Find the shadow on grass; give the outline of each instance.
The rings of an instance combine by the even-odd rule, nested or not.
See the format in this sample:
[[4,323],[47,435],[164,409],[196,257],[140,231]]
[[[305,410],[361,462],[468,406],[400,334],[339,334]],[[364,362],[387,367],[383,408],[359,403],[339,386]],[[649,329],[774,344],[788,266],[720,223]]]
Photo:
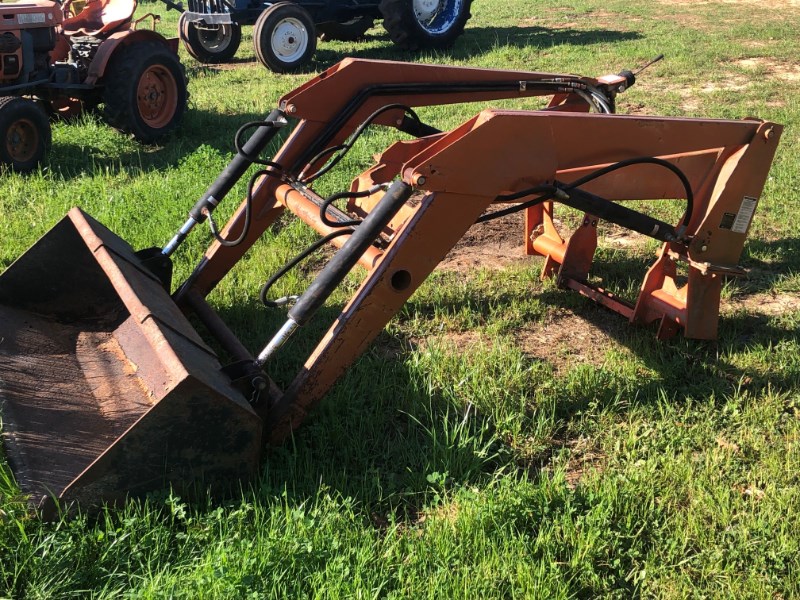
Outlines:
[[[408,342],[381,333],[378,339],[345,373],[289,441],[268,451],[260,484],[261,493],[272,495],[285,492],[298,500],[313,497],[321,485],[353,499],[365,506],[414,514],[444,490],[454,485],[473,485],[490,478],[505,451],[485,416],[456,407],[436,393],[431,393],[420,377],[407,364]],[[269,367],[269,375],[285,390],[328,327],[340,313],[335,307],[325,307],[283,347]],[[220,310],[220,315],[234,331],[243,331],[242,340],[251,351],[260,348],[285,320],[285,310],[266,309],[254,304]]]
[[[473,412],[468,414],[425,384],[425,376],[410,361],[413,341],[382,332],[377,341],[353,364],[287,444],[272,450],[265,464],[261,485],[265,494],[286,488],[295,498],[311,497],[321,484],[379,510],[415,512],[450,484],[473,485],[492,477],[500,464],[514,468],[509,449],[499,440],[489,417]],[[778,392],[797,388],[798,374],[790,370],[742,368],[727,358],[747,347],[771,352],[783,342],[798,341],[800,332],[778,327],[765,316],[744,314],[721,318],[719,341],[709,342],[676,338],[660,342],[655,337],[655,327],[631,327],[623,318],[570,291],[548,289],[535,295],[544,305],[568,311],[630,350],[656,377],[644,378],[632,392],[629,382],[600,374],[597,385],[582,386],[573,372],[555,380],[559,387],[554,408],[557,426],[549,447],[526,464],[536,470],[567,442],[560,438],[568,424],[589,408],[624,412],[632,405],[651,404],[668,397],[678,402],[687,397],[724,399],[742,388]],[[478,286],[470,286],[464,296],[434,303],[412,298],[408,310],[416,319],[468,310],[478,315],[481,322],[490,322],[506,304],[511,310],[525,290],[503,292],[484,297]],[[310,325],[299,331],[270,367],[270,374],[284,390],[339,311],[325,307]],[[265,310],[253,303],[221,310],[220,314],[235,331],[245,331],[244,343],[255,351],[285,322],[285,311]],[[622,285],[649,261],[634,257],[616,261],[610,270]],[[795,248],[796,240],[774,242],[777,247]],[[620,404],[620,392],[628,397]],[[531,403],[536,391],[532,385]]]
[[[158,145],[139,144],[124,134],[116,133],[120,138],[114,139],[112,148],[107,148],[105,143],[97,143],[89,139],[84,143],[70,142],[55,142],[51,150],[48,167],[67,181],[88,172],[118,173],[124,170],[143,172],[160,171],[179,166],[184,159],[202,146],[209,146],[221,154],[232,156],[235,152],[235,136],[240,127],[246,123],[263,120],[267,115],[255,113],[221,114],[194,109],[190,109],[185,116],[180,129],[170,135]],[[290,132],[287,128],[278,134],[264,154],[268,156],[277,149]],[[209,184],[213,181],[217,172],[208,173]]]
[[[739,294],[746,295],[769,291],[775,283],[788,274],[800,272],[800,238],[793,237],[784,239],[765,241],[753,239],[748,241],[745,247],[741,263],[749,272],[747,276],[739,280],[733,280]],[[758,257],[770,257],[767,261]]]
[[[536,26],[528,27],[468,27],[452,48],[440,51],[428,51],[441,58],[446,57],[461,61],[473,59],[484,55],[487,51],[499,48],[538,49],[561,45],[585,46],[602,43],[607,43],[641,39],[642,35],[636,32],[601,29],[584,31],[564,28],[554,29]],[[365,41],[385,42],[385,45],[377,46],[365,44],[349,44],[346,56],[371,59],[394,60],[411,60],[416,56],[401,50],[389,42],[388,34],[382,33],[366,36]],[[315,66],[322,68],[328,68],[343,58],[345,54],[322,42],[318,45],[314,60]]]

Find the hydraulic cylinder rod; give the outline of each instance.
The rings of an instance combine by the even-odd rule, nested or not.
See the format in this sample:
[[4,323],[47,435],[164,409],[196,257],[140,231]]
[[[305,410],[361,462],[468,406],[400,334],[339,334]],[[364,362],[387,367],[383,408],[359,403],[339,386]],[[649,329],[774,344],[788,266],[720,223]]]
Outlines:
[[334,256],[290,310],[287,321],[259,355],[256,362],[259,366],[264,365],[267,361],[298,327],[307,323],[356,264],[361,256],[371,245],[391,219],[409,198],[413,190],[412,186],[402,181],[396,181],[389,188],[380,201],[355,230],[346,243]]
[[661,241],[677,241],[679,237],[678,231],[673,225],[630,209],[621,205],[577,188],[566,190],[559,188],[553,197],[557,201],[605,220]]
[[279,129],[288,124],[284,113],[280,109],[274,109],[256,129],[252,136],[243,144],[240,150],[191,209],[187,220],[178,232],[162,250],[162,255],[171,256],[196,225],[203,222],[239,180],[260,154],[274,137]]

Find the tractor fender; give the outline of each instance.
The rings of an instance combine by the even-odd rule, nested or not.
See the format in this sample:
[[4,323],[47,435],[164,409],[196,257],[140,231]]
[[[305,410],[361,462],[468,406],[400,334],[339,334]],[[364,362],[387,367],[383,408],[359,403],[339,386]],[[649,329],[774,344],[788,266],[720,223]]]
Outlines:
[[155,31],[144,29],[140,30],[127,30],[114,33],[101,43],[89,68],[85,84],[94,84],[103,77],[110,58],[119,47],[146,41],[155,41],[162,44],[176,54],[178,49],[178,38],[168,39]]

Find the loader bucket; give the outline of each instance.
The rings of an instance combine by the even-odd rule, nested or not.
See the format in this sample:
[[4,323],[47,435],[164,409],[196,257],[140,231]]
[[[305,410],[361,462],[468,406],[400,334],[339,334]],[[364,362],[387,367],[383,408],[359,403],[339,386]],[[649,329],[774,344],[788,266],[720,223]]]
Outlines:
[[220,363],[186,319],[157,278],[148,272],[128,244],[77,208],[72,211],[0,276],[0,411],[5,450],[19,486],[36,504],[48,506],[53,498],[90,504],[99,500],[114,501],[170,486],[188,492],[210,481],[237,481],[257,467],[261,442],[261,422],[246,399],[220,370]]

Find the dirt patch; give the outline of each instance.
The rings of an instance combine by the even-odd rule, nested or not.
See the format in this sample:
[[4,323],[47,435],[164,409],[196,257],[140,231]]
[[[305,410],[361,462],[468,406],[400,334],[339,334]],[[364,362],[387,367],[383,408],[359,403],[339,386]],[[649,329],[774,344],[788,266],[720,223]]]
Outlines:
[[747,89],[751,82],[746,77],[736,74],[731,74],[723,80],[712,82],[707,82],[702,88],[685,88],[680,90],[680,94],[682,98],[681,108],[687,112],[695,112],[699,110],[703,99],[702,94],[711,94],[717,92],[735,92]]
[[[707,82],[700,88],[686,88],[679,91],[682,98],[681,108],[687,112],[697,112],[701,107],[704,94],[712,94],[718,92],[737,92],[745,90],[759,77],[777,80],[788,83],[795,83],[800,82],[800,65],[785,61],[781,61],[764,57],[754,57],[736,61],[732,63],[739,67],[752,72],[754,75],[743,75],[739,73],[728,73],[726,77],[717,81]],[[783,101],[772,101],[771,106],[783,106]],[[637,113],[636,107],[628,112]]]
[[453,347],[458,353],[463,354],[475,348],[475,346],[490,343],[485,336],[475,331],[455,332],[450,331],[448,332],[443,332],[439,335],[430,336],[411,340],[412,345],[421,349],[425,349],[443,342]]
[[800,0],[659,0],[661,4],[670,5],[690,5],[694,6],[701,5],[725,4],[742,5],[752,5],[761,8],[781,9],[784,8],[800,8]]
[[437,520],[446,522],[451,525],[455,524],[457,522],[460,512],[459,505],[455,502],[451,502],[451,503],[439,505],[430,510],[428,514],[424,513],[421,513],[416,520],[416,524],[423,524],[430,518]]
[[513,263],[527,259],[524,248],[524,214],[520,212],[503,218],[473,225],[440,264],[439,269],[466,273],[480,268],[501,269]]
[[599,241],[599,246],[606,245],[617,248],[625,248],[632,249],[641,247],[647,244],[649,238],[643,235],[612,223],[603,222],[602,225],[603,229],[602,236]]
[[582,436],[576,439],[570,440],[567,443],[570,453],[567,463],[565,473],[565,477],[567,485],[570,489],[575,489],[583,477],[590,472],[603,471],[605,462],[605,456],[590,438]]
[[748,70],[764,72],[768,77],[775,78],[787,82],[796,82],[800,81],[800,65],[793,63],[779,61],[763,57],[754,57],[740,60],[736,62],[737,65]]
[[[512,332],[514,342],[521,352],[533,360],[545,362],[551,366],[556,376],[563,376],[578,365],[587,364],[599,367],[607,363],[609,350],[631,352],[614,339],[630,326],[624,319],[616,317],[608,318],[609,313],[601,307],[587,306],[586,312],[592,313],[589,319],[565,309],[554,308],[543,321],[526,325]],[[492,344],[486,336],[476,331],[460,332],[443,332],[437,335],[411,340],[414,346],[423,349],[443,343],[450,345],[459,355],[475,351],[476,346]]]
[[749,313],[759,314],[767,316],[777,316],[800,310],[800,297],[796,294],[766,293],[759,293],[740,298],[735,298],[728,301],[723,301],[723,312],[731,313],[743,310]]
[[543,321],[518,329],[514,335],[515,341],[522,352],[533,358],[548,362],[553,368],[556,375],[564,375],[577,365],[586,364],[601,366],[606,363],[608,351],[613,349],[622,350],[622,346],[614,340],[614,335],[620,333],[630,325],[622,318],[605,318],[608,313],[600,307],[588,307],[598,318],[590,320],[565,309],[551,311]]

